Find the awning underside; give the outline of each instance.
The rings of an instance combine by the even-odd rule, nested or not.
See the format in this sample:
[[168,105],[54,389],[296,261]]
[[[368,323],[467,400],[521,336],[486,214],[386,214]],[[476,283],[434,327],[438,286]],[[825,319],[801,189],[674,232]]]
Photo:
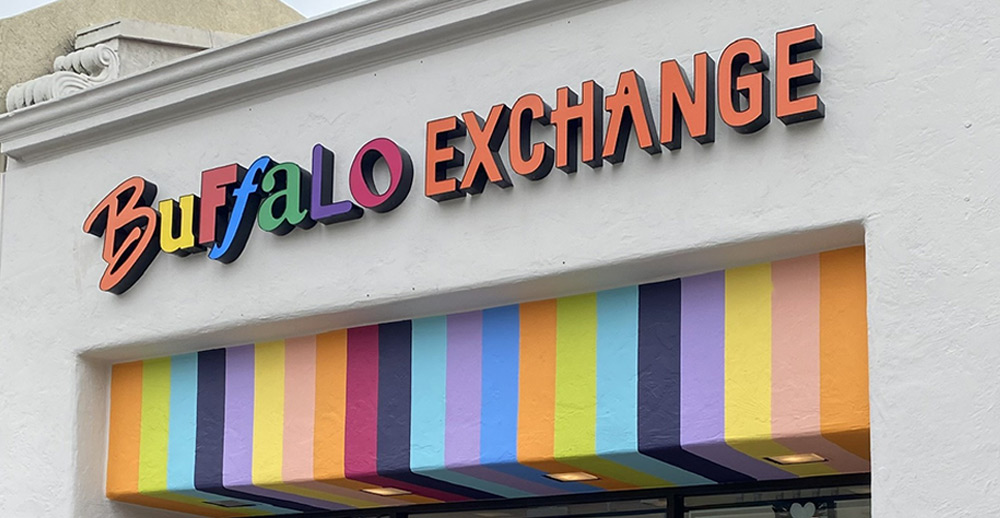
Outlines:
[[[107,493],[111,499],[206,516],[244,516],[686,485],[698,485],[869,471],[866,294],[863,248],[858,247],[621,289],[458,314],[391,323],[124,364],[113,367]],[[781,466],[767,459],[796,453],[816,453],[825,462]],[[557,482],[544,475],[581,471],[599,478],[583,482]],[[409,493],[387,497],[362,491],[390,487]]]

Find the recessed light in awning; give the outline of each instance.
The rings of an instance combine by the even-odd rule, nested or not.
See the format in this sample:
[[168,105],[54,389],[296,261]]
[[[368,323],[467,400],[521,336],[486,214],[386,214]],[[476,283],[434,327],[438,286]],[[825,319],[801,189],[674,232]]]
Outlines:
[[765,457],[765,459],[779,465],[793,465],[826,462],[827,459],[814,453],[801,453],[797,454],[793,454],[769,457]]
[[362,489],[362,491],[368,493],[380,496],[387,496],[385,497],[394,496],[408,495],[412,492],[405,490],[389,487],[380,487],[378,488],[370,488]]
[[562,482],[577,482],[597,480],[600,478],[587,472],[565,472],[563,473],[551,473],[544,475],[547,477],[554,480]]

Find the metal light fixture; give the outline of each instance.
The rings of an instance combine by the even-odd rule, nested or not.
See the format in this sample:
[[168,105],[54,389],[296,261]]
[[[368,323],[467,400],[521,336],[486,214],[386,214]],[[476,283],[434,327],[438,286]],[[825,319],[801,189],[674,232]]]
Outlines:
[[412,494],[410,491],[389,487],[379,487],[375,488],[370,488],[362,489],[361,491],[372,494],[386,497],[407,495]]
[[827,459],[815,453],[799,453],[797,454],[792,454],[769,457],[765,457],[765,459],[779,465],[795,465],[815,463],[826,462]]
[[561,482],[578,482],[598,480],[600,478],[590,473],[582,472],[565,472],[561,473],[549,473],[545,475],[548,478]]

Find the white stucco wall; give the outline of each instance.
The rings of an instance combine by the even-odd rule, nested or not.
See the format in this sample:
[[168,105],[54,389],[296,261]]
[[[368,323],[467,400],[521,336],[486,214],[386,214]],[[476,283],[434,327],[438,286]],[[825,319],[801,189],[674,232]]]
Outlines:
[[[105,86],[66,102],[64,124],[19,130],[0,142],[13,157],[4,187],[0,293],[0,517],[160,516],[152,512],[103,500],[108,363],[375,322],[580,292],[861,243],[867,244],[874,517],[983,517],[1000,509],[1000,316],[998,157],[1000,62],[1000,4],[989,0],[919,2],[851,0],[831,2],[774,0],[766,6],[739,2],[632,0],[570,3],[522,0],[450,2],[404,26],[418,33],[440,23],[483,17],[408,46],[372,44],[404,30],[397,26],[322,40],[311,50],[265,64],[247,63],[195,89],[234,88],[116,126],[112,111],[141,113],[147,100],[111,105],[74,120],[71,110],[115,91]],[[715,57],[737,37],[755,37],[774,59],[774,32],[813,22],[824,32],[821,95],[828,108],[826,120],[787,127],[776,120],[756,135],[742,136],[719,123],[716,143],[703,147],[685,137],[682,150],[651,158],[632,142],[625,164],[568,176],[557,170],[538,183],[515,177],[513,190],[489,186],[481,196],[439,204],[422,195],[425,122],[471,109],[485,115],[491,106],[534,91],[555,105],[555,88],[596,78],[610,94],[620,71],[636,68],[645,78],[657,111],[658,62],[675,57],[688,67],[693,53],[706,49]],[[311,146],[320,141],[337,152],[337,192],[347,193],[347,164],[360,145],[380,135],[392,138],[411,152],[416,170],[413,192],[399,208],[388,214],[367,213],[362,220],[278,237],[255,230],[242,257],[228,267],[201,257],[160,256],[131,291],[120,297],[98,291],[101,241],[80,230],[89,210],[119,181],[138,173],[159,185],[161,199],[199,191],[201,170],[238,161],[246,165],[262,153],[308,166]],[[373,3],[340,15],[346,19],[397,9],[411,2]],[[300,68],[276,80],[238,86],[284,66]],[[270,45],[284,37],[281,30],[241,46]],[[184,100],[184,91],[172,90],[157,99]],[[0,119],[0,136],[15,121]],[[305,23],[321,29],[330,17]],[[358,52],[338,62],[334,52]]]

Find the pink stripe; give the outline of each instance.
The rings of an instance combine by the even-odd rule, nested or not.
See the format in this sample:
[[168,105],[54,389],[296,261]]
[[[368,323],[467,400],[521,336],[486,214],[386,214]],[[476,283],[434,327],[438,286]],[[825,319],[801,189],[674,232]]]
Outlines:
[[479,465],[479,454],[482,378],[482,312],[478,311],[447,316],[446,428],[445,435],[445,465],[448,469]]
[[357,480],[377,475],[376,459],[377,453],[378,364],[378,325],[348,329],[348,342],[345,432],[345,471],[348,478]]
[[830,468],[843,472],[860,472],[869,470],[868,462],[855,456],[821,437],[820,422],[820,264],[818,255],[772,262],[772,438],[796,452],[811,452],[827,457]]
[[282,474],[285,482],[306,481],[313,479],[313,447],[316,377],[316,340],[314,336],[286,340],[285,391],[285,424],[283,442],[283,469]]

